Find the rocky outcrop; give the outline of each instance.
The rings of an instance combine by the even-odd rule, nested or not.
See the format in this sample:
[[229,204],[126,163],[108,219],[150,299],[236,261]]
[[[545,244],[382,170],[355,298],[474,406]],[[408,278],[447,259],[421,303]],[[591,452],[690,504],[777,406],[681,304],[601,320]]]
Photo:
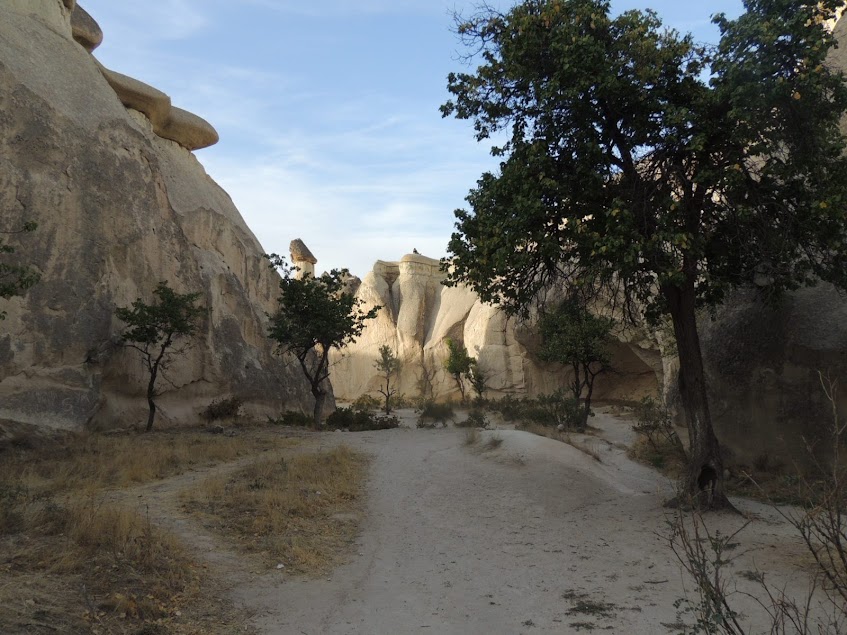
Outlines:
[[318,261],[302,240],[298,238],[290,242],[289,251],[293,266],[297,268],[296,274],[298,278],[308,275],[315,276],[315,265]]
[[[357,342],[336,355],[331,377],[336,396],[348,400],[378,390],[379,377],[374,367],[380,345],[389,345],[404,363],[398,382],[399,391],[409,397],[422,395],[440,400],[459,399],[459,390],[443,367],[448,355],[447,338],[463,343],[488,377],[489,396],[515,395],[519,396],[547,394],[566,386],[570,373],[562,367],[541,362],[537,356],[538,338],[534,327],[520,324],[495,307],[481,302],[476,294],[465,287],[445,287],[439,261],[417,254],[408,254],[396,262],[377,261],[358,287],[357,296],[366,308],[381,306],[377,318],[369,323]],[[596,395],[599,400],[636,400],[647,395],[655,395],[662,379],[662,359],[655,340],[649,334],[639,333],[619,333],[613,347],[614,373],[598,379]]]
[[[831,445],[827,437],[828,427],[832,422],[831,404],[826,400],[819,371],[835,379],[847,377],[847,299],[830,286],[823,285],[786,294],[775,303],[766,303],[757,289],[738,291],[719,309],[714,320],[704,316],[699,325],[712,414],[717,436],[732,453],[734,461],[749,464],[756,462],[781,463],[791,470],[793,463],[805,463],[810,459],[809,446],[824,460]],[[847,398],[840,396],[840,408],[847,408]]]
[[0,3],[0,192],[4,229],[36,220],[38,231],[19,237],[17,257],[40,268],[43,279],[24,296],[2,303],[9,316],[0,325],[0,419],[57,427],[132,423],[144,417],[144,373],[134,352],[114,345],[120,326],[113,311],[139,297],[149,299],[158,281],[167,280],[178,292],[199,291],[210,312],[194,347],[171,369],[159,400],[161,420],[188,422],[215,397],[240,396],[252,414],[276,414],[289,407],[311,411],[312,398],[296,364],[275,356],[266,334],[266,313],[273,310],[279,281],[267,265],[263,250],[226,193],[210,179],[189,148],[201,146],[188,130],[200,127],[196,119],[169,106],[170,101],[148,87],[120,80],[135,91],[128,109],[130,91],[116,90],[116,74],[104,73],[85,47],[75,40],[69,10],[75,4],[56,0],[11,0]]

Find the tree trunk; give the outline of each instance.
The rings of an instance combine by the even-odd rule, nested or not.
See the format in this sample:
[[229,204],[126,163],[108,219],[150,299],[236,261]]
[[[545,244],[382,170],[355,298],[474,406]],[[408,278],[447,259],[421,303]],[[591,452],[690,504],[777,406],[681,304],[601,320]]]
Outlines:
[[696,320],[694,282],[681,287],[667,285],[662,287],[662,294],[666,301],[672,319],[680,364],[679,381],[680,394],[689,434],[689,461],[684,490],[681,494],[690,498],[691,504],[700,509],[733,508],[726,496],[724,488],[723,465],[718,442],[713,430],[708,403],[704,369]]
[[151,432],[153,427],[154,420],[156,412],[156,405],[154,401],[155,391],[155,385],[157,374],[157,369],[155,369],[151,372],[151,376],[148,384],[147,393],[147,399],[149,408],[149,412],[146,427],[146,432]]
[[322,418],[327,394],[326,391],[320,388],[313,388],[312,392],[315,399],[315,404],[313,414],[315,422],[320,425],[324,423]]

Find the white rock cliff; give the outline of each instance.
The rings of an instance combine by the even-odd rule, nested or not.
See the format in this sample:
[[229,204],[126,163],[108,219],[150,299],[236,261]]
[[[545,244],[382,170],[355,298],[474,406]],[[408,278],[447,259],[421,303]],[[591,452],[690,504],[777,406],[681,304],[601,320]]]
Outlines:
[[39,229],[16,240],[17,257],[38,267],[43,279],[24,296],[2,303],[9,316],[0,326],[0,420],[58,427],[131,424],[144,417],[144,374],[135,352],[115,346],[115,335],[121,329],[113,311],[140,296],[149,300],[158,281],[166,280],[179,292],[199,291],[210,312],[194,348],[172,369],[159,400],[161,420],[189,421],[214,398],[235,394],[245,400],[248,412],[274,415],[287,408],[312,409],[307,386],[296,366],[276,356],[266,335],[266,312],[273,311],[279,281],[262,256],[264,251],[225,192],[211,180],[191,151],[217,141],[217,132],[201,118],[173,107],[168,97],[149,86],[103,68],[90,53],[103,37],[94,21],[70,0],[4,0],[0,5],[0,229],[11,229],[36,220]]

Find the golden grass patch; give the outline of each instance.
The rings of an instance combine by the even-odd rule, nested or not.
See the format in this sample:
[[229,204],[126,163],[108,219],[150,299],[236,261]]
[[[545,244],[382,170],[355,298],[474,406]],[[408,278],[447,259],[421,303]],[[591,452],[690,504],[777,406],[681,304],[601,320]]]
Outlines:
[[193,430],[120,435],[75,434],[49,439],[26,439],[0,448],[0,633],[165,633],[178,634],[219,632],[218,625],[229,633],[247,632],[237,625],[241,617],[213,596],[214,583],[189,556],[177,538],[158,527],[143,507],[136,509],[115,503],[113,493],[105,491],[163,479],[190,470],[231,461],[263,451],[298,444],[300,439],[281,438],[277,432],[253,431],[249,436],[227,437]]
[[306,573],[322,573],[337,561],[354,538],[357,531],[356,513],[359,509],[366,474],[367,458],[344,445],[333,450],[290,456],[275,453],[226,477],[211,477],[194,490],[184,494],[186,508],[203,516],[207,523],[248,551],[258,554],[268,567],[283,564],[287,571]]
[[175,431],[113,436],[89,433],[69,434],[60,440],[43,443],[36,447],[0,453],[0,483],[16,482],[29,490],[57,492],[70,491],[77,493],[94,491],[106,488],[120,488],[166,478],[187,470],[235,460],[241,457],[272,448],[287,447],[300,443],[299,439],[247,436],[230,437],[200,432]]

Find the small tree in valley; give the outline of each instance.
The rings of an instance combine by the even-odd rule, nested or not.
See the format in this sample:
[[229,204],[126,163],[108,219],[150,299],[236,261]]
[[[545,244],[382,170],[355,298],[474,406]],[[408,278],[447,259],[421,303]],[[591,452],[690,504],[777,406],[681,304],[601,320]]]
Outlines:
[[155,300],[148,305],[140,297],[129,307],[116,308],[115,314],[127,325],[121,334],[124,346],[137,350],[141,354],[142,362],[149,376],[146,393],[149,409],[146,431],[152,431],[156,410],[155,398],[158,394],[156,386],[159,375],[163,376],[176,357],[185,353],[192,346],[192,338],[197,332],[202,317],[207,309],[194,305],[202,294],[198,293],[179,294],[169,287],[167,281],[159,282],[153,293]]
[[397,392],[396,387],[392,387],[392,383],[402,367],[402,363],[393,351],[388,345],[384,345],[379,348],[380,357],[375,363],[375,368],[379,371],[382,381],[384,381],[384,387],[380,387],[379,391],[383,396],[385,400],[384,409],[387,416],[391,411],[391,399]]
[[[6,299],[23,294],[28,289],[39,281],[41,275],[32,268],[0,260],[0,298]],[[37,227],[35,222],[26,222],[19,230],[3,231],[0,234],[15,234],[33,232]],[[7,244],[0,237],[0,256],[15,254],[15,248]],[[0,320],[5,319],[5,311],[0,311]]]
[[609,368],[610,360],[608,348],[610,330],[613,324],[611,319],[592,315],[577,298],[571,298],[557,305],[554,309],[543,314],[539,324],[542,342],[538,355],[542,360],[570,366],[573,375],[570,388],[573,398],[576,402],[583,401],[580,429],[585,429],[588,420],[595,378]]
[[325,383],[329,376],[329,353],[334,348],[339,350],[353,342],[363,331],[366,321],[375,317],[380,307],[375,307],[366,312],[361,309],[361,303],[353,294],[346,290],[345,281],[349,274],[346,269],[339,270],[335,269],[316,277],[307,274],[300,278],[294,276],[295,270],[288,266],[284,257],[272,254],[267,257],[282,276],[277,311],[270,316],[269,337],[277,343],[279,353],[290,353],[296,357],[308,382],[315,401],[314,416],[316,422],[321,422],[328,389]]
[[473,368],[476,364],[476,360],[469,355],[464,345],[449,338],[446,341],[448,348],[448,357],[445,363],[445,369],[453,378],[460,392],[462,402],[466,402],[466,381],[470,378]]

